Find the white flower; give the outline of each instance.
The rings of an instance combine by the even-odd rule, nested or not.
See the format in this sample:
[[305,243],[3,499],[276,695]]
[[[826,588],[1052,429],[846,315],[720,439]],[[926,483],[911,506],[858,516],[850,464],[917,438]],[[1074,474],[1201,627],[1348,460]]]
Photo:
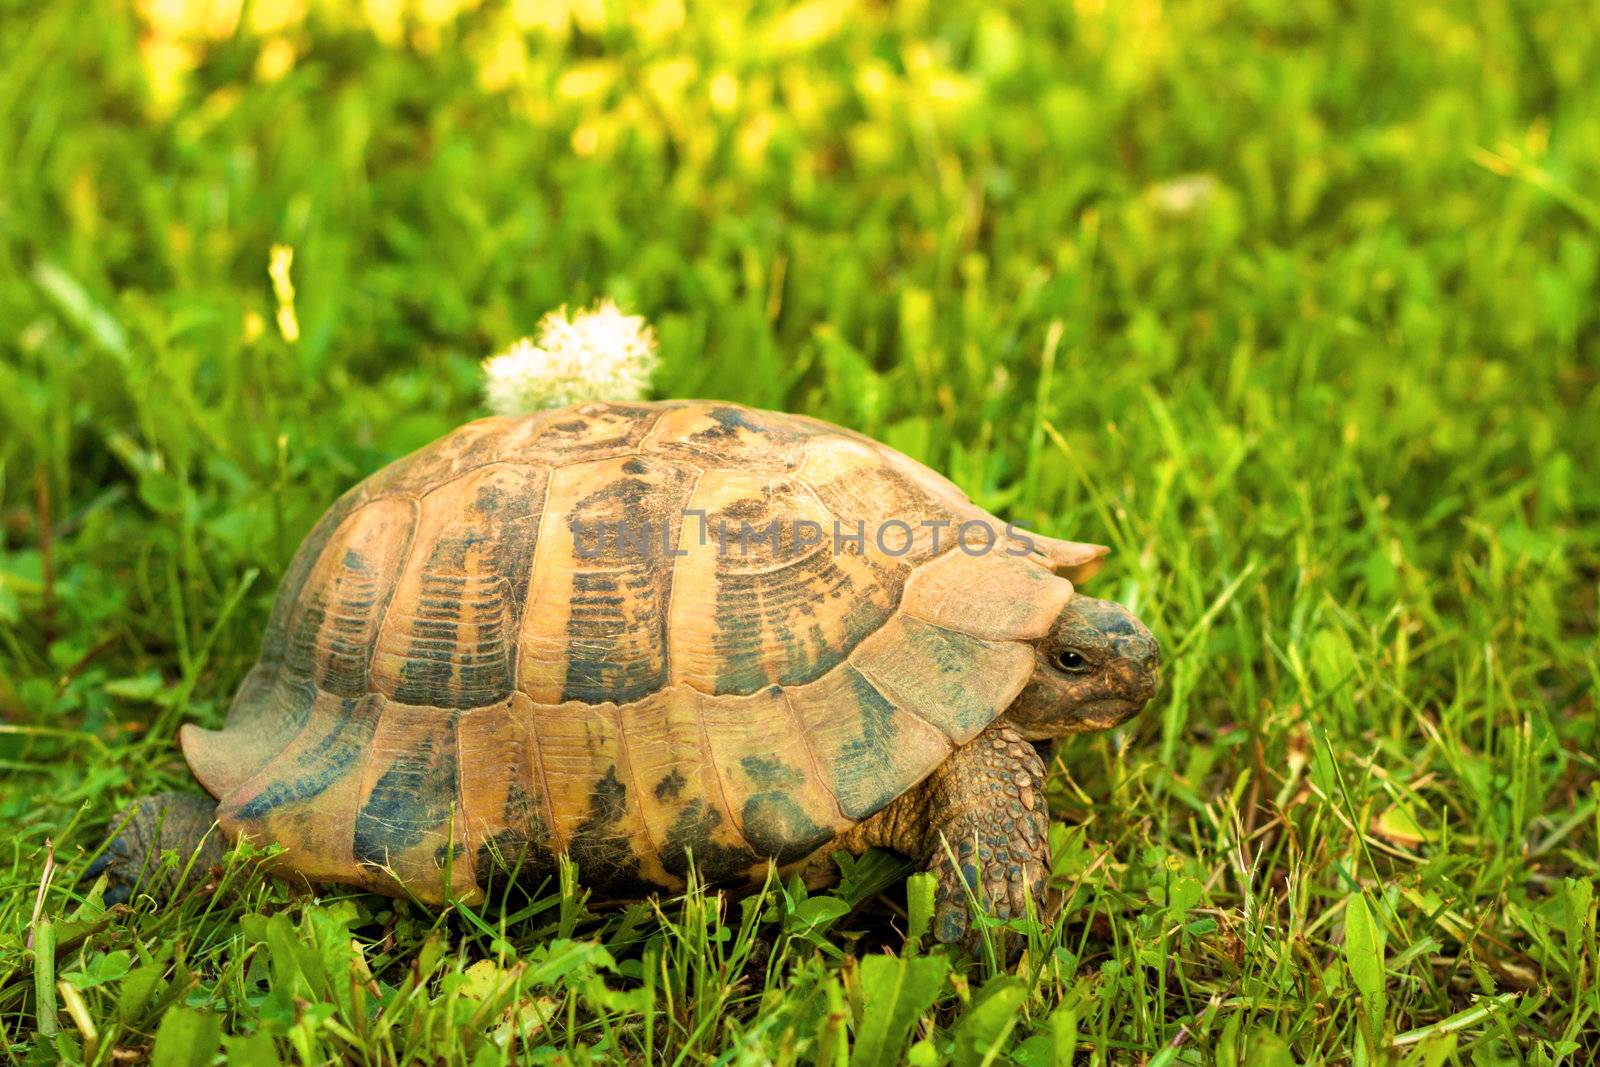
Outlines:
[[513,415],[545,408],[558,407],[589,400],[639,400],[647,393],[657,362],[655,334],[642,316],[625,315],[610,299],[570,316],[565,306],[546,315],[540,322],[537,338],[521,338],[505,351],[484,361],[486,402],[491,410],[500,415]]
[[1185,217],[1194,215],[1208,208],[1217,197],[1220,182],[1210,174],[1199,173],[1186,175],[1152,186],[1146,194],[1160,212],[1171,217]]

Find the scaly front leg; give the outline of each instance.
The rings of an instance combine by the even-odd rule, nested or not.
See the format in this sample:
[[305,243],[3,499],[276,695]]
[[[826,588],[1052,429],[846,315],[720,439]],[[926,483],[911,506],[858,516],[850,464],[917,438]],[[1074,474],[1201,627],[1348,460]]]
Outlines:
[[1031,897],[1037,915],[1049,869],[1047,813],[1044,791],[1046,768],[1036,748],[1008,725],[995,723],[944,762],[925,783],[927,824],[922,860],[938,879],[933,933],[941,943],[959,943],[973,951],[981,942],[969,919],[969,889],[978,896],[989,913],[1003,919],[1025,916]]

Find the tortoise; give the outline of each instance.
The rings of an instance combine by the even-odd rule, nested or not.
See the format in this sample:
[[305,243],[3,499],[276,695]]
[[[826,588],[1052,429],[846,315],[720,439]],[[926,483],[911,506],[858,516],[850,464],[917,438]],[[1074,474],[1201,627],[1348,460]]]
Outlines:
[[269,861],[278,872],[431,902],[481,900],[497,874],[536,887],[569,855],[594,898],[620,901],[685,887],[692,863],[709,883],[760,885],[770,866],[812,874],[836,851],[897,850],[937,873],[935,937],[969,940],[971,897],[1001,918],[1023,914],[1048,873],[1044,745],[1065,734],[1116,727],[1156,693],[1160,650],[1148,630],[1123,606],[1074,592],[1109,551],[1005,525],[932,470],[871,439],[812,418],[708,401],[603,403],[473,422],[370,476],[338,499],[303,542],[283,578],[254,664],[218,730],[184,725],[179,742],[204,795],[166,794],[137,802],[90,871],[108,875],[108,900],[126,900],[152,855],[169,847],[219,860],[218,835],[283,846]]

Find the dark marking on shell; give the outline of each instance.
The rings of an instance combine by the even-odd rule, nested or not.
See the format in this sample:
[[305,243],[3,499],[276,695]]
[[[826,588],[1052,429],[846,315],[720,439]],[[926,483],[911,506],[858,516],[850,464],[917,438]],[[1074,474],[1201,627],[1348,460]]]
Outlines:
[[764,435],[775,428],[771,423],[761,419],[748,409],[726,406],[716,406],[707,411],[706,415],[716,423],[715,427],[700,431],[693,435],[696,439],[709,440],[719,440],[737,437],[740,430],[756,434]]
[[[771,683],[793,686],[808,684],[835,667],[866,637],[883,625],[898,607],[907,570],[900,565],[842,568],[826,531],[824,543],[806,545],[798,536],[794,515],[802,514],[792,485],[782,483],[754,496],[730,502],[707,518],[708,528],[726,536],[716,555],[713,649],[718,659],[715,694],[750,694]],[[771,529],[777,536],[762,538],[757,535]],[[857,580],[865,572],[868,582]]]
[[674,767],[670,773],[662,777],[654,786],[653,793],[657,800],[663,801],[677,799],[680,795],[687,782],[680,769]]
[[343,778],[364,759],[377,726],[377,716],[361,706],[373,702],[375,698],[347,698],[341,700],[339,711],[324,734],[306,746],[292,763],[274,765],[275,779],[258,794],[237,809],[235,818],[245,821],[260,819],[279,807],[315,797]]
[[802,772],[773,756],[752,755],[740,761],[745,773],[762,790],[747,799],[741,810],[742,834],[758,855],[772,859],[781,865],[801,859],[815,851],[834,836],[831,830],[817,825],[794,800],[793,793],[803,780]]
[[331,619],[326,638],[324,665],[318,683],[322,689],[341,696],[356,697],[366,693],[369,660],[377,628],[371,624],[374,615],[380,611],[390,589],[392,576],[375,572],[371,563],[355,549],[346,549],[342,570],[333,578],[330,601],[325,610]]
[[859,820],[873,814],[895,798],[897,791],[893,785],[897,772],[890,759],[899,727],[895,720],[898,709],[863,677],[853,670],[848,672],[850,691],[847,697],[840,697],[858,708],[861,733],[840,748],[835,765],[836,789],[841,809],[847,817]]
[[453,739],[453,722],[446,722],[435,732],[421,736],[414,751],[399,754],[381,776],[357,816],[353,847],[355,861],[364,866],[385,866],[397,855],[421,842],[425,834],[437,831],[449,821],[457,789],[458,770]]
[[[325,548],[337,530],[363,500],[363,488],[358,486],[341,495],[319,520],[298,548],[282,578],[263,637],[258,668],[283,662],[290,636],[289,625],[308,578]],[[253,698],[245,696],[251,685],[247,682],[235,700],[249,705]]]
[[638,858],[629,840],[618,831],[627,811],[626,788],[619,780],[613,765],[591,791],[588,815],[578,826],[569,844],[569,854],[577,865],[583,884],[625,898],[644,898],[661,888],[642,877]]
[[508,876],[512,885],[529,897],[548,887],[559,874],[559,862],[552,848],[553,835],[543,817],[541,801],[519,783],[513,782],[508,791],[501,817],[502,829],[479,845],[475,857],[474,870],[476,883],[488,894],[497,875]]
[[[395,694],[398,701],[414,705],[447,705],[451,698],[450,683],[458,650],[458,623],[461,611],[460,596],[466,583],[465,578],[440,575],[447,568],[460,569],[463,563],[461,545],[442,539],[431,552],[412,629],[413,635]],[[468,706],[476,706],[480,702],[473,700]],[[494,702],[492,697],[482,703]]]
[[322,691],[345,697],[361,697],[370,691],[369,675],[376,642],[415,530],[417,502],[392,498],[373,501],[353,514],[340,529],[338,546],[327,549],[311,577],[316,583],[303,608],[303,615],[320,617],[320,626],[314,631],[300,623],[290,651],[291,660],[315,664],[315,680]]
[[[595,553],[574,556],[572,596],[566,625],[567,651],[562,699],[595,703],[634,701],[659,690],[667,679],[669,606],[674,557],[662,549],[658,531],[665,529],[674,552],[694,478],[678,467],[658,461],[646,464],[646,474],[618,477],[578,501],[570,511],[574,539],[593,537],[591,531],[606,531]],[[641,532],[644,546],[625,545],[620,530]]]
[[705,880],[712,883],[721,883],[739,879],[762,858],[746,848],[726,845],[715,840],[712,835],[722,820],[721,812],[707,806],[701,798],[695,798],[686,805],[674,821],[660,850],[663,867],[677,878],[687,879],[690,857]]
[[293,627],[288,642],[285,666],[291,677],[315,685],[317,639],[326,616],[328,602],[322,589],[312,589],[306,593],[304,607]]
[[766,788],[783,788],[796,786],[803,780],[800,772],[784,763],[775,756],[751,755],[740,760],[740,765],[753,783]]
[[401,703],[467,709],[507,700],[514,684],[518,631],[537,540],[544,480],[518,475],[509,478],[516,491],[488,479],[477,486],[472,502],[460,519],[443,528],[430,548],[414,601],[404,605],[410,638],[395,695]]
[[548,849],[547,843],[515,830],[504,830],[480,845],[475,856],[474,868],[476,883],[488,894],[499,878],[509,878],[511,884],[527,895],[532,896],[548,890],[559,876],[559,863],[555,854]]

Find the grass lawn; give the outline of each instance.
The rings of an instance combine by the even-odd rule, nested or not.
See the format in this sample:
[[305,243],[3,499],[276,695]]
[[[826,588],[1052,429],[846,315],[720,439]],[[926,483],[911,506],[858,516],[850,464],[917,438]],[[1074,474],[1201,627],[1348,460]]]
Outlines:
[[[616,1063],[1220,1063],[1590,1064],[1600,1053],[1596,883],[1600,878],[1600,76],[1600,23],[1586,1],[1493,0],[842,4],[516,3],[391,5],[271,0],[189,16],[65,0],[0,4],[0,1052],[6,1062]],[[1114,545],[1112,563],[1087,591],[1127,603],[1159,634],[1168,659],[1163,692],[1134,725],[1061,746],[1050,783],[1059,919],[1014,967],[960,964],[908,937],[926,923],[927,885],[886,854],[862,860],[825,896],[781,886],[742,901],[714,891],[592,914],[571,883],[534,902],[437,911],[338,890],[300,896],[236,858],[219,874],[195,870],[176,902],[103,909],[78,881],[107,819],[138,794],[193,787],[173,739],[182,722],[215,725],[255,654],[275,586],[300,538],[340,490],[482,411],[480,361],[557,306],[605,295],[651,318],[662,340],[658,396],[711,396],[813,414],[873,435],[947,473],[987,509],[1050,533]],[[292,247],[293,304],[268,279],[272,246]]]

